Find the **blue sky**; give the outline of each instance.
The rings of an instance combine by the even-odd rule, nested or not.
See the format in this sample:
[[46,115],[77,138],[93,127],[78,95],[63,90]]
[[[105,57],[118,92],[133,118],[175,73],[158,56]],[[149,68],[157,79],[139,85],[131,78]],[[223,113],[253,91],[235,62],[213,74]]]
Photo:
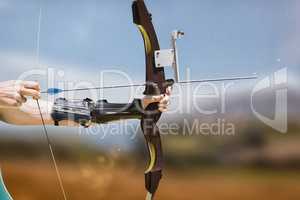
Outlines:
[[[185,75],[184,67],[188,66],[192,72],[192,79],[208,78],[221,76],[240,75],[247,75],[256,72],[264,75],[272,72],[284,66],[289,68],[294,74],[299,74],[300,55],[300,31],[299,18],[300,2],[296,0],[283,1],[255,0],[242,1],[236,0],[221,1],[209,0],[202,1],[194,0],[185,1],[173,0],[150,0],[146,2],[153,15],[154,24],[157,30],[162,48],[169,48],[170,32],[178,27],[186,32],[185,38],[179,42],[181,67],[181,75]],[[90,79],[95,72],[106,69],[120,69],[134,76],[138,82],[144,80],[144,55],[141,37],[132,22],[131,1],[127,0],[83,1],[71,1],[67,0],[57,1],[22,1],[0,0],[0,54],[1,58],[0,63],[2,67],[8,67],[6,73],[2,73],[0,79],[15,78],[18,74],[28,69],[35,68],[34,58],[36,53],[36,35],[40,7],[42,11],[42,16],[40,40],[40,61],[42,65],[51,66],[58,69],[71,70],[65,72],[74,80],[79,77],[74,72],[78,73],[82,79]],[[86,73],[86,77],[79,72]]]

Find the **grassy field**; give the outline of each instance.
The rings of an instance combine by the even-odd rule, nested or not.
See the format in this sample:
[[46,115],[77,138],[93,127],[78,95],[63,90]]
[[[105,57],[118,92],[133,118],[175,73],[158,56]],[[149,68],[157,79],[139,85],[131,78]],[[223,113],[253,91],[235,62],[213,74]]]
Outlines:
[[[169,199],[176,200],[199,200],[197,199],[209,200],[300,200],[300,173],[296,171],[292,171],[246,170],[220,169],[203,169],[184,171],[166,169],[163,179],[156,197],[163,200]],[[91,164],[71,165],[64,165],[60,164],[60,169],[62,173],[64,185],[67,192],[68,199],[77,200],[87,199],[88,200],[139,200],[144,199],[145,192],[144,188],[143,171],[136,166],[131,166],[127,165],[122,168],[112,163],[104,166],[95,166]],[[55,172],[50,162],[45,161],[27,162],[20,161],[16,162],[7,162],[2,166],[5,182],[15,200],[58,200],[63,198],[59,189]]]

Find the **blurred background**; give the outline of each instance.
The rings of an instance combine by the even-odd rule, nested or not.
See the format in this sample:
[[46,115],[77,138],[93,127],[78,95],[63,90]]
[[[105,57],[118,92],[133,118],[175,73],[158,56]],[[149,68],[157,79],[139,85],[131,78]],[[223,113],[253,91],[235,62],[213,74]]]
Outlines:
[[[164,175],[157,193],[157,199],[204,199],[208,200],[269,199],[275,200],[300,198],[300,124],[300,93],[298,88],[300,80],[300,29],[299,20],[300,2],[296,0],[284,1],[255,0],[241,1],[190,0],[186,1],[172,0],[150,0],[145,2],[153,15],[153,20],[162,48],[170,48],[170,32],[175,29],[185,30],[186,36],[178,43],[182,80],[240,76],[258,74],[259,80],[175,86],[169,111],[163,115],[160,121],[165,159]],[[98,1],[41,0],[37,1],[0,0],[0,81],[15,80],[25,76],[29,80],[38,80],[44,90],[53,86],[67,89],[86,86],[108,85],[129,84],[123,74],[127,74],[134,83],[144,83],[144,48],[140,34],[132,22],[131,1],[104,0]],[[138,119],[94,126],[89,128],[47,127],[62,176],[68,199],[143,199],[145,194],[143,173],[148,157]],[[45,137],[41,126],[15,126],[0,122],[0,163],[4,182],[15,200],[62,199],[61,194]],[[103,91],[76,92],[60,94],[67,98],[80,98],[107,99],[111,102],[128,102],[134,97],[141,97],[143,88]],[[254,112],[254,108],[260,114],[270,119],[287,114],[286,131],[278,130],[277,121],[270,126]],[[282,110],[276,111],[278,91],[286,91],[287,106],[281,101]],[[288,82],[277,87],[275,73],[283,69],[287,72],[280,75]],[[268,77],[271,85],[253,94],[254,89]],[[46,96],[42,98],[51,101],[59,96]],[[43,75],[31,75],[39,69]],[[171,76],[172,72],[168,70],[166,75]],[[107,72],[103,78],[100,72]]]

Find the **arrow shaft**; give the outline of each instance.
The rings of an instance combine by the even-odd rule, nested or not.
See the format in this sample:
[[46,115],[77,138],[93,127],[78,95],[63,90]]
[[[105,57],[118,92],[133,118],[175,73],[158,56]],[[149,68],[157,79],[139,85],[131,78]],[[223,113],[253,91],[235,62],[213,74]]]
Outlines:
[[[120,85],[112,86],[94,87],[87,88],[69,89],[64,89],[66,90],[55,88],[50,88],[46,91],[43,91],[40,93],[45,94],[56,94],[64,92],[79,91],[96,90],[115,89],[121,88],[138,87],[147,85],[145,84],[132,84],[130,85]],[[186,84],[210,82],[232,81],[243,80],[249,80],[256,79],[259,77],[255,75],[256,76],[250,76],[232,77],[227,77],[212,79],[193,80],[187,81],[182,81],[176,83],[178,84]]]

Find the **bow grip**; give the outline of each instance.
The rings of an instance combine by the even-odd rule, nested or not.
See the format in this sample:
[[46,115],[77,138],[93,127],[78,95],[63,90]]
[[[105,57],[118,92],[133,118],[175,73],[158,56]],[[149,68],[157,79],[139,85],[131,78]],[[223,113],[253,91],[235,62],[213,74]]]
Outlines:
[[174,85],[175,81],[172,79],[168,79],[162,84],[161,89],[158,84],[153,82],[148,82],[146,83],[146,87],[144,93],[142,94],[147,95],[160,95],[165,93],[167,91],[165,91],[167,87],[172,86]]

